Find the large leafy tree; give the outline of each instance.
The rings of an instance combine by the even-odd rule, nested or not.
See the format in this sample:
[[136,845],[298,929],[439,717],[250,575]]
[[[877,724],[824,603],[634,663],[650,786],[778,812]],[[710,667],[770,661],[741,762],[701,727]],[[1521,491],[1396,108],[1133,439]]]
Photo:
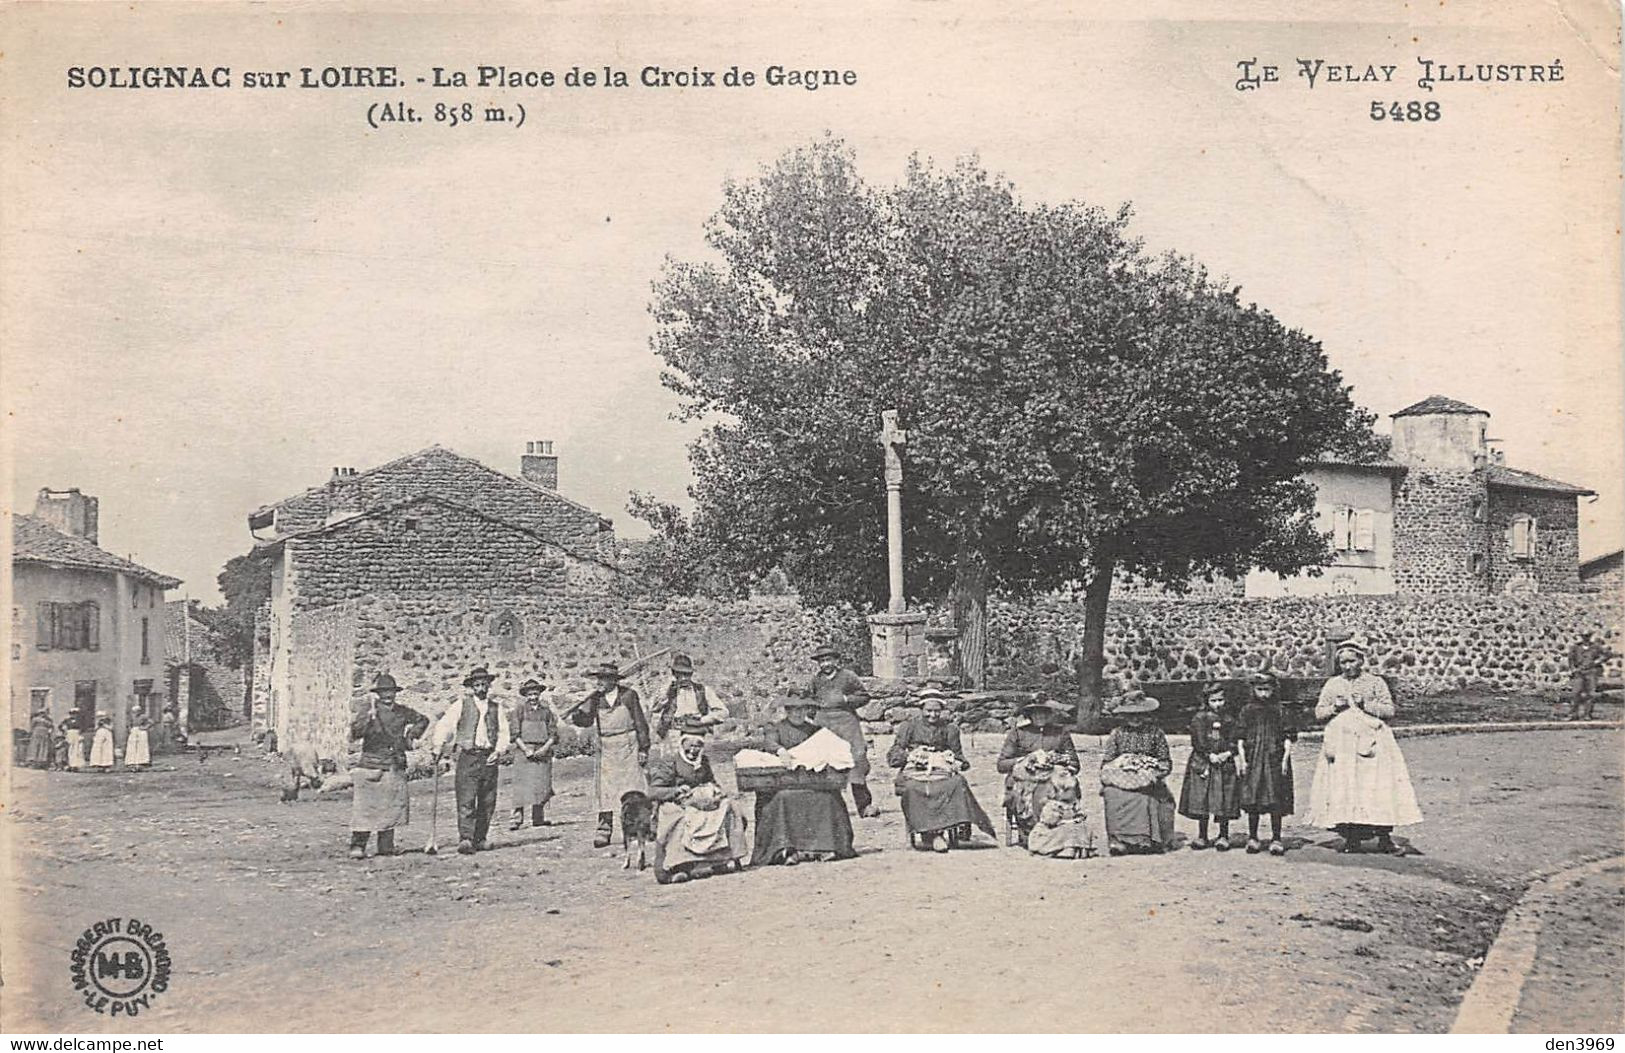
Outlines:
[[879,413],[895,407],[908,434],[904,497],[906,577],[911,598],[953,599],[967,680],[983,681],[987,597],[994,588],[1016,595],[1081,582],[1088,606],[1083,659],[1084,699],[1099,703],[1106,607],[1114,570],[1179,587],[1195,575],[1238,574],[1253,566],[1288,573],[1321,563],[1328,553],[1312,521],[1313,489],[1298,478],[1304,463],[1327,451],[1357,457],[1376,452],[1369,421],[1314,339],[1286,327],[1182,256],[1151,257],[1129,232],[1130,210],[1023,202],[1012,185],[967,159],[946,170],[915,158],[896,187],[869,186],[843,143],[827,138],[788,153],[749,181],[729,183],[706,230],[711,259],[667,262],[652,303],[665,384],[682,398],[682,414],[709,424],[691,449],[695,510],[680,539],[686,553],[737,586],[780,566],[805,598],[879,604],[886,592],[885,521]]

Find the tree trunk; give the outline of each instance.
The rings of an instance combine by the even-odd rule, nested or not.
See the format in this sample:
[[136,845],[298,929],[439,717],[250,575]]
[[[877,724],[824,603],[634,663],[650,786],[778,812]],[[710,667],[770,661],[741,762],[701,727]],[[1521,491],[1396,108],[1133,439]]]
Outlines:
[[1109,550],[1103,549],[1094,560],[1090,576],[1085,588],[1085,611],[1082,648],[1078,663],[1080,703],[1078,717],[1078,726],[1091,734],[1104,730],[1103,704],[1104,638],[1115,559]]
[[961,681],[964,686],[980,689],[986,686],[987,607],[988,575],[986,563],[981,554],[962,547],[957,556],[952,597],[955,622],[958,632]]

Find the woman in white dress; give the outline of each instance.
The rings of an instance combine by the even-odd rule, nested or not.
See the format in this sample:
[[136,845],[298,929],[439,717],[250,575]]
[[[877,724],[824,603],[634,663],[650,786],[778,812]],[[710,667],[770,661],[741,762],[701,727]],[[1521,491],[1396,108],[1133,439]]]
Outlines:
[[97,713],[97,726],[92,740],[89,759],[89,765],[92,769],[100,771],[111,771],[115,763],[115,748],[111,717],[105,713]]
[[1358,852],[1363,841],[1374,836],[1379,851],[1398,855],[1404,852],[1390,840],[1393,827],[1420,823],[1422,818],[1403,757],[1386,722],[1394,716],[1396,706],[1384,680],[1364,670],[1366,647],[1351,641],[1340,646],[1337,653],[1338,674],[1326,681],[1316,708],[1316,719],[1328,720],[1312,785],[1308,820],[1316,825],[1336,830],[1343,839],[1342,852]]
[[144,711],[138,709],[132,712],[131,724],[125,748],[125,764],[127,769],[144,769],[151,764],[149,733],[148,729],[150,720]]

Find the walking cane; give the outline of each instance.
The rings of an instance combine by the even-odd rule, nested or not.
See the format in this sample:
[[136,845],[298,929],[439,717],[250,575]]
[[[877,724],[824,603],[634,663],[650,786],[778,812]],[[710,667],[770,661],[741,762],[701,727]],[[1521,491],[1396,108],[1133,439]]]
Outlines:
[[440,773],[441,769],[439,757],[435,755],[432,782],[431,811],[431,822],[429,835],[424,851],[427,856],[434,856],[438,855],[437,834],[437,820]]

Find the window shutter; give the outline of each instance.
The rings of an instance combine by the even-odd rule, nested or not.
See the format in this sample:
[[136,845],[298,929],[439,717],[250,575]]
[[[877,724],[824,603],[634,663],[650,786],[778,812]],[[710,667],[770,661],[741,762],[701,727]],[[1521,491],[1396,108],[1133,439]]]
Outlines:
[[87,601],[83,606],[83,612],[85,631],[85,648],[91,651],[99,651],[99,604],[93,601]]
[[54,645],[54,605],[48,601],[42,601],[38,603],[37,624],[37,648],[42,651],[51,649]]
[[1351,510],[1346,508],[1336,508],[1333,514],[1333,531],[1332,548],[1337,551],[1347,551],[1350,547],[1350,516]]
[[1532,553],[1532,541],[1533,525],[1532,520],[1525,516],[1519,516],[1512,521],[1509,532],[1509,545],[1511,553],[1514,557],[1526,558]]
[[1353,547],[1355,551],[1368,552],[1374,550],[1374,511],[1369,509],[1358,510],[1354,515],[1354,528]]
[[1527,534],[1527,550],[1526,554],[1530,559],[1534,559],[1537,553],[1538,539],[1538,522],[1533,518],[1528,519]]

